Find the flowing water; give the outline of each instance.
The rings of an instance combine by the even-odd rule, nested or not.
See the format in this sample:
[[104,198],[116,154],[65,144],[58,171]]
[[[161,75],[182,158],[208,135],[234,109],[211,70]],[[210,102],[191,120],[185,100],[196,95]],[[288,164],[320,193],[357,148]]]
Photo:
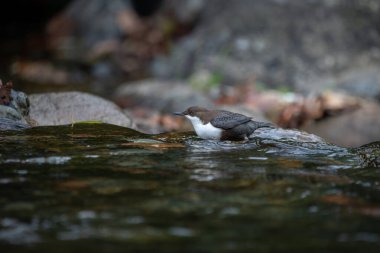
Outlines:
[[39,127],[26,130],[0,133],[0,252],[228,252],[380,252],[380,172],[378,168],[360,165],[360,159],[354,151],[321,142],[316,138],[284,138],[262,134],[250,142],[220,142],[200,140],[189,133],[148,136],[129,129],[103,124],[76,124],[71,126]]

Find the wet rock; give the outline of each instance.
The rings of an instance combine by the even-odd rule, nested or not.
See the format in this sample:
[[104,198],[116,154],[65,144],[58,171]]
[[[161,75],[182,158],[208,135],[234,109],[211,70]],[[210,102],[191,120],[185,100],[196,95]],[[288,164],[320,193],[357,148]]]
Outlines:
[[23,116],[24,118],[29,116],[29,114],[30,104],[29,99],[25,93],[23,92],[12,90],[11,93],[12,100],[11,102],[11,106]]
[[361,159],[361,165],[364,167],[380,167],[380,143],[378,140],[377,142],[373,142],[368,144],[366,144],[355,149],[354,149]]
[[28,116],[29,112],[29,102],[28,98],[25,93],[16,91],[12,89],[14,84],[11,82],[7,82],[4,86],[0,79],[0,130],[5,130],[20,129],[29,127],[29,122],[28,124],[29,118]]
[[194,32],[177,43],[169,57],[165,58],[159,57],[154,64],[157,76],[170,77],[174,76],[185,78],[200,70],[204,70],[223,75],[223,83],[237,83],[254,77],[268,85],[275,86],[288,85],[304,91],[328,87],[332,82],[323,83],[323,87],[311,84],[328,77],[335,83],[340,73],[350,69],[361,67],[374,66],[378,68],[379,51],[378,42],[379,34],[377,26],[380,9],[376,0],[362,1],[313,1],[270,1],[262,0],[256,1],[242,0],[238,1],[218,0],[205,1],[200,20]]
[[380,140],[380,118],[375,116],[378,115],[380,110],[380,106],[378,103],[365,101],[361,101],[359,109],[347,112],[338,116],[328,118],[308,125],[303,128],[304,130],[322,137],[332,143],[342,146],[349,147],[353,147]]
[[132,127],[133,124],[132,119],[122,112],[116,105],[109,101],[97,96],[80,92],[63,92],[61,93],[53,93],[31,94],[29,97],[31,106],[30,107],[30,117],[36,121],[40,125],[55,125],[70,124],[81,121],[101,121],[107,123],[128,127]]
[[185,83],[169,81],[151,80],[144,80],[131,83],[126,83],[120,86],[115,92],[115,100],[123,107],[128,107],[139,106],[151,108],[163,112],[171,112],[183,110],[191,106],[196,105],[207,107],[212,107],[213,103],[205,96],[198,92],[193,90],[190,86]]
[[324,140],[320,137],[313,134],[307,133],[307,132],[294,129],[272,128],[261,128],[259,129],[258,129],[253,133],[251,137],[259,137],[263,139],[272,140],[283,140],[295,142],[300,144],[303,143],[323,143],[327,144],[325,140]]
[[0,105],[0,117],[10,119],[8,120],[18,121],[22,121],[23,119],[21,113],[12,107],[8,106]]
[[[31,126],[23,121],[17,120],[8,119],[10,118],[0,116],[0,130],[15,130],[24,129],[29,127]],[[4,110],[3,109],[3,106],[0,106],[0,111]]]
[[[28,98],[25,93],[17,91],[13,89],[13,84],[11,81],[6,83],[4,86],[1,80],[0,81],[0,105],[3,105],[15,110],[12,113],[11,110],[8,110],[4,108],[5,111],[9,111],[10,118],[19,119],[20,121],[23,117],[27,117],[29,113],[29,102]],[[1,115],[6,116],[7,112],[3,112]]]

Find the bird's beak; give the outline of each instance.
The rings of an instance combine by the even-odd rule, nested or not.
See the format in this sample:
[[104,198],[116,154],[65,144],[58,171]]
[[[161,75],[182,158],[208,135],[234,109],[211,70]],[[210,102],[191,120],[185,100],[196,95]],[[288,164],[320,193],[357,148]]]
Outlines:
[[184,113],[182,112],[173,112],[174,115],[180,116],[184,116]]

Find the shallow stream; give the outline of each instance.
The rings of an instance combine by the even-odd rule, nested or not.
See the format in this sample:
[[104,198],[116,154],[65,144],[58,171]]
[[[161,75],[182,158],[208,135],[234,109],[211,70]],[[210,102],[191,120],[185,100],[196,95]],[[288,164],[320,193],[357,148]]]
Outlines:
[[299,141],[291,139],[274,138],[262,134],[250,142],[218,142],[201,140],[189,133],[182,133],[150,136],[125,128],[103,124],[77,124],[67,126],[43,127],[0,133],[0,252],[187,252],[380,252],[380,172],[378,168],[363,166],[354,151],[314,140]]

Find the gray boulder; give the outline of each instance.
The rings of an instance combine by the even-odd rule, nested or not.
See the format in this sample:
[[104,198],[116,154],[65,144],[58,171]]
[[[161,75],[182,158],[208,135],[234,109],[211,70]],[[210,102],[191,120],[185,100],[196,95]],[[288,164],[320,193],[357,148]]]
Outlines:
[[29,96],[30,102],[30,117],[37,122],[38,125],[56,125],[69,124],[82,121],[101,121],[105,123],[113,124],[131,128],[133,125],[132,119],[122,112],[120,108],[113,103],[100,97],[82,92],[63,92],[61,93],[52,93],[32,94]]

